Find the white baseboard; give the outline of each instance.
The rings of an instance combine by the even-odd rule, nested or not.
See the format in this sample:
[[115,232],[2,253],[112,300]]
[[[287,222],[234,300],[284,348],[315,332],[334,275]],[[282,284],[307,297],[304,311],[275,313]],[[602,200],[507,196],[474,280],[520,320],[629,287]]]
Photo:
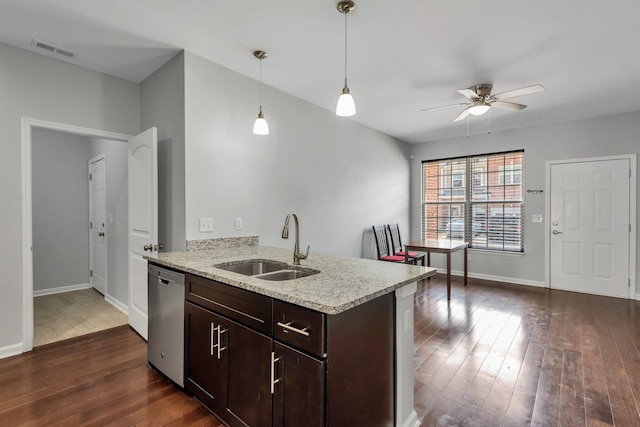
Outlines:
[[635,294],[635,298],[636,300],[640,300],[640,294]]
[[82,284],[72,285],[54,288],[39,290],[33,290],[33,296],[35,297],[55,294],[68,292],[86,289],[92,288],[89,283],[84,283]]
[[[470,278],[474,278],[493,281],[516,284],[529,286],[542,287],[546,288],[548,287],[544,281],[536,281],[524,279],[498,276],[484,274],[478,273],[470,273],[469,271],[468,276]],[[452,270],[451,273],[454,276],[458,276],[462,277],[464,275],[464,271]],[[446,274],[446,268],[437,268],[437,272],[442,274]]]
[[23,353],[23,343],[18,343],[20,344],[14,344],[0,348],[0,359],[2,359],[13,356],[18,355]]
[[419,427],[421,424],[417,417],[417,413],[414,409],[410,415],[404,422],[401,427]]
[[128,306],[124,304],[120,301],[109,295],[105,295],[105,300],[119,310],[128,316]]

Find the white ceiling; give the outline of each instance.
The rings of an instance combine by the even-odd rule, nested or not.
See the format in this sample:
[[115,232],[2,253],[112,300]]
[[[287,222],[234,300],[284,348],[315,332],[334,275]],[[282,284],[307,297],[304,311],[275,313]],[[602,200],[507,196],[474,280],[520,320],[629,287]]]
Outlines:
[[[512,99],[529,105],[523,112],[491,110],[492,131],[640,110],[640,97],[634,92],[640,88],[640,2],[636,0],[595,1],[591,0],[431,0],[356,0],[356,10],[348,16],[349,54],[349,83],[359,113],[350,119],[412,143],[467,135],[467,121],[452,123],[463,107],[420,112],[424,108],[466,101],[456,90],[480,83],[493,83],[495,93],[539,83],[545,86],[547,91]],[[183,48],[257,80],[260,65],[252,55],[254,49],[266,50],[270,56],[263,63],[263,82],[332,111],[343,84],[344,17],[336,10],[337,0],[207,0],[0,0],[0,41],[135,82],[140,82]],[[30,46],[33,38],[73,51],[79,56],[68,60]],[[470,134],[488,131],[489,114],[469,119]],[[268,99],[263,99],[264,109],[268,118]]]

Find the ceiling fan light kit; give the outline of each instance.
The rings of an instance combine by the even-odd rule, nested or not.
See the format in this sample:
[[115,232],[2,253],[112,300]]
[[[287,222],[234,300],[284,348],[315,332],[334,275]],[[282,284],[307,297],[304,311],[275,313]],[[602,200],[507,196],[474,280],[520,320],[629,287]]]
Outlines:
[[355,115],[356,113],[355,101],[350,93],[347,82],[347,15],[354,10],[355,6],[354,2],[349,0],[344,0],[337,3],[337,10],[344,15],[345,19],[344,53],[345,75],[345,80],[343,89],[336,106],[336,115],[346,117]]

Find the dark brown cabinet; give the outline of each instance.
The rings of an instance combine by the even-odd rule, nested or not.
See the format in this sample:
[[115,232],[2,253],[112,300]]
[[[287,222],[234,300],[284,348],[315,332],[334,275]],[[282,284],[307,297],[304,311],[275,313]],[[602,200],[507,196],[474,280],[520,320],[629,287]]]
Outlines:
[[186,388],[231,426],[268,426],[271,422],[270,363],[272,340],[241,325],[188,302],[185,305],[187,355],[186,360]]
[[328,315],[221,283],[187,274],[185,286],[185,387],[206,406],[231,427],[241,426],[312,427],[359,425],[388,427],[394,425],[394,298],[392,292],[336,315]]
[[273,399],[273,427],[293,427],[297,426],[314,427],[324,427],[324,419],[325,361],[316,359],[280,343],[274,341],[274,362],[275,379]]
[[206,310],[187,302],[185,306],[185,355],[185,387],[209,408],[216,412],[225,409],[225,394],[226,386],[225,382],[227,378],[225,359],[219,357],[215,346],[217,338],[217,325],[220,325],[220,317]]

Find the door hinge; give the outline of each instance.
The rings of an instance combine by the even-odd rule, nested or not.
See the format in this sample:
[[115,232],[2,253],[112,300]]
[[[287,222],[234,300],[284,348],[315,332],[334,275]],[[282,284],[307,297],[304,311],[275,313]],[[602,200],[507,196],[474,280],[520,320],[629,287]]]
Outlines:
[[90,223],[90,229],[93,229],[93,224],[91,220]]
[[90,271],[90,277],[94,276],[93,275],[93,271],[91,269]]
[[628,278],[628,287],[630,287],[630,278]]
[[632,229],[631,228],[631,224],[629,224],[629,233],[631,233]]
[[90,173],[89,178],[91,182],[92,180],[92,173]]

